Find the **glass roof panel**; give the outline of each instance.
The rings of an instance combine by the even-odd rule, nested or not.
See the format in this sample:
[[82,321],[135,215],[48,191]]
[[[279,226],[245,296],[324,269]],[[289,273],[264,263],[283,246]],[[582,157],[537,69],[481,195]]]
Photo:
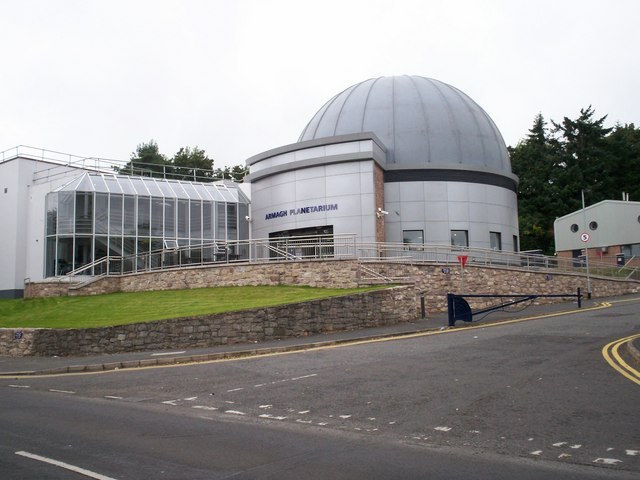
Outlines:
[[195,189],[193,184],[186,182],[180,182],[184,189],[190,199],[201,199],[201,197],[197,190]]
[[124,194],[132,194],[130,195],[136,194],[136,192],[132,184],[131,185],[130,177],[128,176],[117,176],[116,178],[120,184],[122,188]]
[[157,180],[152,178],[148,180],[145,179],[145,184],[148,189],[149,193],[153,196],[157,196],[160,197],[164,196],[164,193],[159,186],[159,184],[164,182],[164,180],[160,179]]
[[121,186],[117,178],[113,175],[105,175],[104,178],[106,184],[108,188],[111,193],[122,193],[123,191]]
[[157,185],[162,192],[165,197],[175,198],[177,197],[177,193],[175,191],[172,187],[174,182],[166,181],[158,181]]
[[130,180],[136,194],[143,196],[147,196],[149,195],[149,191],[145,184],[145,180],[141,177],[131,177]]
[[91,177],[95,192],[102,192],[106,193],[109,191],[104,179],[104,177],[101,173],[97,175],[93,174]]

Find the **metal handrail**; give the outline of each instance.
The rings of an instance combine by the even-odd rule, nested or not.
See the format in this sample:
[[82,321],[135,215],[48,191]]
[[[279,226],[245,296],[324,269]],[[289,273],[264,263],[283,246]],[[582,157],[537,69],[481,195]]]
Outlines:
[[[197,265],[268,262],[281,260],[290,261],[303,261],[325,259],[353,259],[361,263],[458,264],[460,255],[468,256],[466,266],[486,266],[552,273],[586,273],[586,262],[582,259],[563,258],[517,252],[505,252],[487,249],[453,247],[449,245],[423,245],[392,243],[376,243],[364,244],[356,242],[355,234],[343,234],[246,240],[242,241],[208,242],[196,245],[183,246],[176,249],[164,249],[137,255],[123,255],[103,257],[91,263],[78,268],[66,275],[74,276],[84,272],[94,273],[99,270],[99,275],[119,275],[125,273],[171,269]],[[640,269],[609,264],[589,260],[589,274],[596,276],[640,280]],[[104,264],[106,268],[98,268]]]

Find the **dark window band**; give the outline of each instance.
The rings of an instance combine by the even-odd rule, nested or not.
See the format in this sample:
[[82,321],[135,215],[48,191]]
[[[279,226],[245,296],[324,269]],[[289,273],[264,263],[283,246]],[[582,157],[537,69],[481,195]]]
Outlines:
[[483,184],[500,187],[517,192],[517,184],[515,180],[499,175],[491,173],[474,171],[435,169],[430,170],[426,169],[409,169],[405,170],[388,170],[384,172],[384,179],[385,183],[403,182],[414,182],[443,181],[473,183]]

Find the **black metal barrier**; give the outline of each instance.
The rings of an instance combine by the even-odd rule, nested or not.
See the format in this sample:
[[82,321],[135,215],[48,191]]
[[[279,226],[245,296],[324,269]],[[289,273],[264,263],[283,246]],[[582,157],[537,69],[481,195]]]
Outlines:
[[[448,313],[448,326],[452,327],[455,326],[455,322],[459,320],[467,322],[472,322],[474,316],[485,314],[500,310],[506,307],[518,304],[539,298],[569,298],[573,297],[577,298],[578,308],[581,308],[581,303],[582,295],[579,287],[576,294],[524,295],[502,295],[480,294],[458,295],[450,293],[447,294]],[[483,309],[473,312],[465,298],[496,298],[503,299],[503,298],[516,299],[511,301]]]

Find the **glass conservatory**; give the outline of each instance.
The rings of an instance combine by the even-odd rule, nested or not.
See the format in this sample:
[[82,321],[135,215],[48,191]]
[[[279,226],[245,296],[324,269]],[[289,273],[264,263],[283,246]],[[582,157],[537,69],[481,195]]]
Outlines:
[[234,182],[198,183],[154,178],[98,173],[86,173],[48,194],[46,200],[46,230],[45,277],[61,276],[86,267],[85,275],[103,274],[112,259],[122,273],[157,268],[166,264],[187,264],[213,262],[222,257],[227,260],[244,258],[247,254],[240,241],[249,239],[249,200]]

